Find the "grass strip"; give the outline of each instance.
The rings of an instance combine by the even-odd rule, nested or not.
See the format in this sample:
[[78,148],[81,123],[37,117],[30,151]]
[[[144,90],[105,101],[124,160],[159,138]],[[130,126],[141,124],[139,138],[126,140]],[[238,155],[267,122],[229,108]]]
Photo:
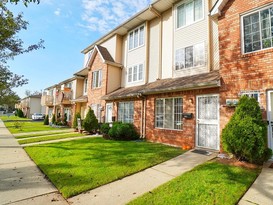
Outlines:
[[68,133],[70,134],[58,135],[54,135],[46,136],[35,138],[26,139],[18,140],[18,143],[21,144],[27,144],[31,143],[47,141],[52,140],[63,139],[67,138],[71,138],[85,136],[85,135],[78,133]]
[[223,205],[233,205],[238,203],[238,201],[247,190],[259,174],[260,170],[256,169],[249,169],[222,164],[218,162],[207,162],[182,175],[146,194],[129,203],[129,205],[140,205],[144,204],[151,205],[170,205],[168,204],[177,205],[175,204],[200,205],[214,204]]
[[102,138],[87,138],[73,141],[53,143],[33,146],[24,148],[28,154],[53,183],[63,195],[66,198],[79,194],[83,192],[117,180],[165,161],[183,153],[182,149],[168,146],[160,144],[156,144],[147,142],[123,141],[116,141],[106,140]]
[[56,130],[61,130],[70,129],[68,128],[60,128],[52,127],[48,125],[44,125],[43,122],[26,122],[28,121],[24,122],[15,121],[13,122],[4,122],[6,127],[7,127],[12,134],[22,133],[33,132],[41,131]]
[[45,132],[41,133],[31,134],[19,136],[15,136],[16,139],[30,138],[33,137],[46,136],[60,134],[65,134],[71,132],[71,130],[63,130],[63,132],[53,132],[43,133]]

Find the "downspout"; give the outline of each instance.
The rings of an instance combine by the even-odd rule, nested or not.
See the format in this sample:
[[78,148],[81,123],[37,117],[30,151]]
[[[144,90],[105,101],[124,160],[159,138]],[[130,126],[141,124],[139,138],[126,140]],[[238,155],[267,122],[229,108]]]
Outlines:
[[150,46],[149,40],[150,36],[149,27],[149,23],[150,22],[146,21],[146,36],[145,40],[146,46],[146,60],[145,65],[146,73],[145,80],[145,84],[147,84],[149,80],[149,61],[150,49],[149,45]]
[[[211,28],[211,15],[209,14],[207,18],[208,18],[207,28],[208,30],[208,66],[207,64],[208,68],[208,71],[211,72],[212,70],[211,66],[212,64],[212,54],[211,56],[212,50],[211,52],[212,45],[211,47],[212,39],[212,35],[211,31],[213,32]],[[211,6],[211,0],[208,0],[208,10],[210,10]]]
[[141,137],[146,138],[146,105],[147,101],[146,96],[143,96],[143,107],[144,111],[143,116],[144,114],[143,119],[144,119],[143,126],[143,136]]

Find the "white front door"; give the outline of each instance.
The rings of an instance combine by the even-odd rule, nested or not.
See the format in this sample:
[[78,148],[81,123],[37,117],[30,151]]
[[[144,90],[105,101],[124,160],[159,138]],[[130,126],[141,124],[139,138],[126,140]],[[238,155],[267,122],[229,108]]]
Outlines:
[[106,117],[105,121],[108,123],[112,122],[112,117],[113,103],[107,103],[106,106]]
[[269,91],[268,90],[267,97],[267,111],[268,127],[268,147],[272,149],[273,149],[273,90]]
[[220,146],[219,129],[219,95],[204,95],[202,96],[197,96],[196,119],[196,146],[215,150],[219,150]]

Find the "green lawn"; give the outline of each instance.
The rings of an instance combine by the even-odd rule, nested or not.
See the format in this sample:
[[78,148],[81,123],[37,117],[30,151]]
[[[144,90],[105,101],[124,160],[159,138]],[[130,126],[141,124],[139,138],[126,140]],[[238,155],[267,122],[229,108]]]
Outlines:
[[0,118],[2,121],[13,120],[13,121],[20,120],[24,120],[25,121],[30,120],[32,119],[24,118],[19,118],[18,116],[14,116],[14,115],[7,117],[9,116],[3,115],[5,116],[0,116]]
[[[42,131],[53,130],[68,129],[66,128],[59,128],[51,127],[47,125],[43,125],[43,122],[39,121],[38,123],[37,121],[31,122],[19,122],[15,121],[13,122],[5,122],[5,125],[9,130],[12,134],[22,133],[31,132]],[[20,127],[21,125],[21,128],[16,128],[16,123],[18,126],[18,122]]]
[[167,160],[183,153],[182,149],[172,147],[160,144],[156,144],[145,142],[136,142],[114,141],[106,140],[102,138],[89,138],[65,142],[61,142],[52,144],[48,144],[26,147],[25,149],[33,160],[48,177],[64,196],[66,198],[122,178]]
[[208,205],[212,204],[225,205],[232,205],[237,204],[239,200],[256,178],[260,170],[252,170],[244,168],[221,164],[217,162],[207,162],[186,173],[148,193],[147,193],[128,204],[131,205],[170,205],[168,204],[177,205],[183,204],[192,205]]
[[85,135],[78,133],[67,133],[69,134],[55,135],[43,136],[35,138],[26,139],[18,140],[18,143],[21,144],[27,144],[37,142],[39,142],[53,140],[69,138],[73,138],[78,137],[85,136]]
[[[32,134],[27,134],[26,136],[26,134],[18,136],[15,136],[16,139],[30,138],[33,137],[46,136],[60,134],[62,134],[73,133],[71,132],[71,130],[67,129],[69,130],[63,130],[62,132],[56,131],[57,132],[51,131],[50,131],[46,133],[45,132]],[[78,132],[72,132],[75,133],[76,133]]]

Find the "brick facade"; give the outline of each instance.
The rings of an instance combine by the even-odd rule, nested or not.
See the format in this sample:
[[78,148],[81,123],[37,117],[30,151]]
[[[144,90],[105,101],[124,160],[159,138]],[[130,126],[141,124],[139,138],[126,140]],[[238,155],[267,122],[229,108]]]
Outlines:
[[[266,91],[269,89],[273,89],[273,66],[272,62],[273,58],[273,50],[272,48],[245,54],[241,52],[243,44],[241,37],[242,36],[241,29],[241,15],[252,11],[255,9],[268,5],[268,3],[273,3],[272,0],[254,0],[248,1],[234,0],[230,0],[223,9],[219,18],[219,32],[220,54],[220,74],[222,78],[222,86],[220,92],[220,101],[221,105],[225,104],[227,99],[237,99],[241,96],[237,95],[242,91],[260,91],[260,101],[261,107],[264,112],[264,117],[266,120]],[[220,112],[221,120],[220,124],[222,130],[236,109],[222,106]]]
[[[171,93],[166,93],[148,96],[147,98],[146,105],[146,139],[149,141],[169,144],[183,147],[181,146],[187,145],[185,146],[195,147],[196,137],[196,96],[200,95],[215,94],[219,94],[219,88],[211,88],[209,89],[200,89],[188,91],[179,92]],[[167,129],[155,128],[155,102],[156,98],[170,98],[173,97],[182,97],[183,101],[183,113],[193,113],[193,119],[183,119],[183,130],[173,130]]]
[[[88,73],[88,106],[90,106],[93,104],[97,104],[101,105],[103,109],[102,108],[101,115],[100,114],[101,118],[99,121],[101,122],[104,122],[105,116],[105,100],[101,100],[101,97],[107,94],[107,75],[108,65],[104,63],[99,54],[100,53],[97,53],[92,64]],[[101,69],[102,71],[102,76],[101,87],[97,88],[92,88],[92,78],[93,72],[98,70]]]

